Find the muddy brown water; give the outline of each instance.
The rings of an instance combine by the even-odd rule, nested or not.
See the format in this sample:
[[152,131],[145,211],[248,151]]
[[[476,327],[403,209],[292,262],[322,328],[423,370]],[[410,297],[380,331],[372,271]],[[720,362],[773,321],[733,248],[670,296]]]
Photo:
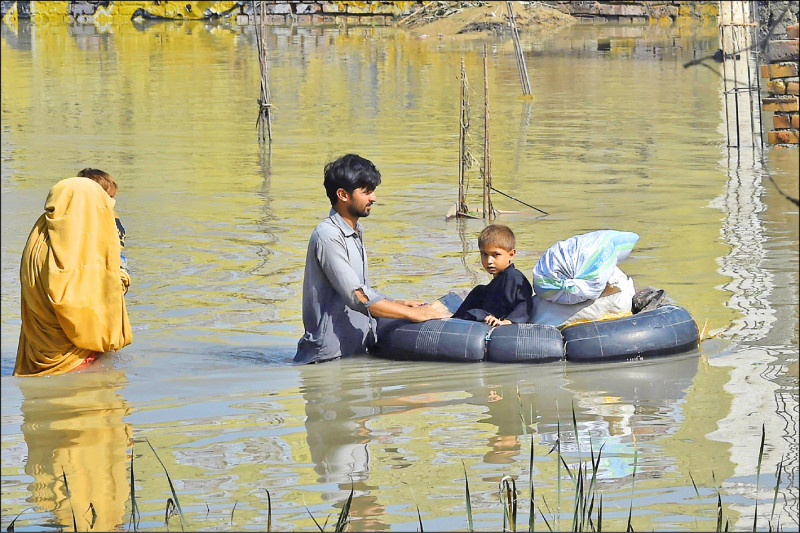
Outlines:
[[[634,530],[706,530],[715,528],[717,493],[732,527],[751,529],[757,501],[759,526],[798,527],[797,374],[787,371],[798,355],[798,151],[727,148],[721,81],[713,63],[685,69],[683,63],[712,54],[718,47],[717,27],[574,26],[545,36],[522,35],[534,98],[523,100],[510,40],[489,38],[490,134],[494,187],[549,212],[548,217],[496,195],[496,208],[521,211],[498,218],[517,232],[517,267],[527,274],[548,245],[577,233],[606,228],[638,232],[642,238],[622,266],[637,284],[662,287],[713,335],[696,352],[657,360],[593,365],[409,364],[362,357],[303,367],[289,364],[301,331],[301,280],[307,237],[330,207],[321,186],[323,164],[348,151],[375,161],[384,178],[365,232],[374,284],[389,296],[429,299],[485,281],[475,243],[483,220],[446,221],[444,215],[456,199],[459,71],[463,55],[471,88],[471,155],[481,161],[483,121],[482,40],[416,39],[390,28],[270,28],[268,38],[275,138],[270,148],[258,145],[256,127],[259,70],[252,28],[166,23],[137,26],[128,23],[101,27],[65,25],[2,27],[2,528],[19,515],[15,530],[71,529],[73,510],[79,530],[129,528],[131,455],[141,530],[164,529],[165,501],[172,496],[160,458],[173,482],[189,530],[265,530],[270,491],[273,530],[317,530],[309,512],[330,527],[353,488],[350,531],[417,530],[421,519],[425,531],[466,530],[465,475],[469,485],[475,530],[499,530],[504,523],[497,485],[505,475],[517,480],[520,528],[527,525],[532,471],[537,528],[570,528],[574,502],[573,474],[602,448],[596,481],[603,498],[603,529],[625,529],[630,508]],[[128,232],[125,251],[134,277],[128,301],[135,343],[85,371],[37,380],[11,377],[20,323],[18,269],[23,244],[52,184],[86,166],[106,169],[120,182],[117,209]],[[481,203],[476,165],[469,173],[468,205]],[[756,476],[762,424],[766,443],[760,476]],[[567,468],[550,452],[558,437]],[[779,484],[775,467],[784,460]]]

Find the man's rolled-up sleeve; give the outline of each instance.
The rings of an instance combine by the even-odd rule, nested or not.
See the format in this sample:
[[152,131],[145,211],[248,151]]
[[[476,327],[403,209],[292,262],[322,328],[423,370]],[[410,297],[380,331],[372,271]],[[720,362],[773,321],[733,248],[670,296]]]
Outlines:
[[[367,315],[369,306],[386,297],[363,282],[347,258],[346,244],[335,238],[323,238],[316,242],[315,254],[320,266],[333,288],[351,309]],[[367,302],[363,303],[355,294],[359,288],[367,298]]]

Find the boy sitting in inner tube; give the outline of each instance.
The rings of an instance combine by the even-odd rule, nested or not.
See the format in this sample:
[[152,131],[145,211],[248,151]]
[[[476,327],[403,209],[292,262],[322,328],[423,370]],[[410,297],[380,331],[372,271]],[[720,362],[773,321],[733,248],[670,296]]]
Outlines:
[[480,233],[478,240],[482,266],[494,278],[486,285],[479,285],[472,289],[452,317],[486,323],[493,327],[515,323],[527,323],[533,311],[533,289],[525,275],[514,267],[513,260],[515,256],[515,237],[511,229],[503,225],[491,224]]

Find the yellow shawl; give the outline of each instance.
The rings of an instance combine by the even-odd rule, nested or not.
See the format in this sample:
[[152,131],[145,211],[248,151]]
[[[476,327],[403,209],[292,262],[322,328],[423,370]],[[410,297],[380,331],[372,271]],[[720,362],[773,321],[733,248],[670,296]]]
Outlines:
[[120,255],[121,249],[114,219],[115,200],[108,196],[100,185],[87,178],[76,177],[62,180],[51,189],[45,204],[45,212],[37,221],[30,234],[22,255],[20,270],[22,324],[14,375],[60,374],[72,370],[93,354],[114,351],[130,344],[132,337],[124,296]]

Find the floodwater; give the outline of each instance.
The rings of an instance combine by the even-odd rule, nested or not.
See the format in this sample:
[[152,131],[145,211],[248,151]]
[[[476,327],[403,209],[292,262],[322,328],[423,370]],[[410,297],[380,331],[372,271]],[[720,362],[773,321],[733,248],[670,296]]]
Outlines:
[[[356,152],[374,161],[384,178],[365,232],[374,284],[389,296],[428,299],[484,281],[475,242],[484,220],[444,220],[457,195],[460,58],[464,57],[469,84],[472,157],[483,160],[483,40],[413,39],[391,28],[270,28],[268,35],[274,142],[259,145],[256,126],[259,71],[253,28],[163,22],[144,26],[2,26],[2,527],[19,531],[49,529],[86,530],[129,529],[134,501],[139,530],[180,529],[181,515],[164,518],[172,483],[188,530],[266,530],[270,505],[272,530],[316,531],[315,520],[331,529],[351,491],[350,531],[467,530],[466,481],[475,530],[500,530],[504,520],[498,485],[505,475],[517,482],[519,528],[527,528],[532,485],[537,530],[571,528],[577,470],[595,456],[604,530],[625,530],[630,512],[634,530],[707,530],[715,528],[718,496],[731,529],[765,528],[798,528],[798,155],[793,149],[728,148],[719,65],[709,61],[685,69],[683,63],[712,54],[719,47],[717,27],[578,26],[522,38],[534,97],[523,99],[510,39],[487,39],[493,187],[547,212],[547,216],[496,193],[492,201],[517,235],[517,266],[528,275],[540,254],[555,241],[606,227],[640,233],[640,241],[622,266],[638,286],[655,285],[691,312],[709,338],[690,354],[643,362],[535,365],[403,363],[360,356],[319,365],[293,366],[290,362],[302,330],[300,311],[302,273],[307,237],[330,207],[321,186],[323,164],[346,152]],[[21,250],[52,184],[88,165],[106,170],[118,180],[117,210],[127,230],[126,249],[134,283],[127,297],[135,342],[84,371],[63,376],[23,379],[11,377],[20,325],[18,271]],[[481,206],[478,163],[469,172],[469,207]]]

